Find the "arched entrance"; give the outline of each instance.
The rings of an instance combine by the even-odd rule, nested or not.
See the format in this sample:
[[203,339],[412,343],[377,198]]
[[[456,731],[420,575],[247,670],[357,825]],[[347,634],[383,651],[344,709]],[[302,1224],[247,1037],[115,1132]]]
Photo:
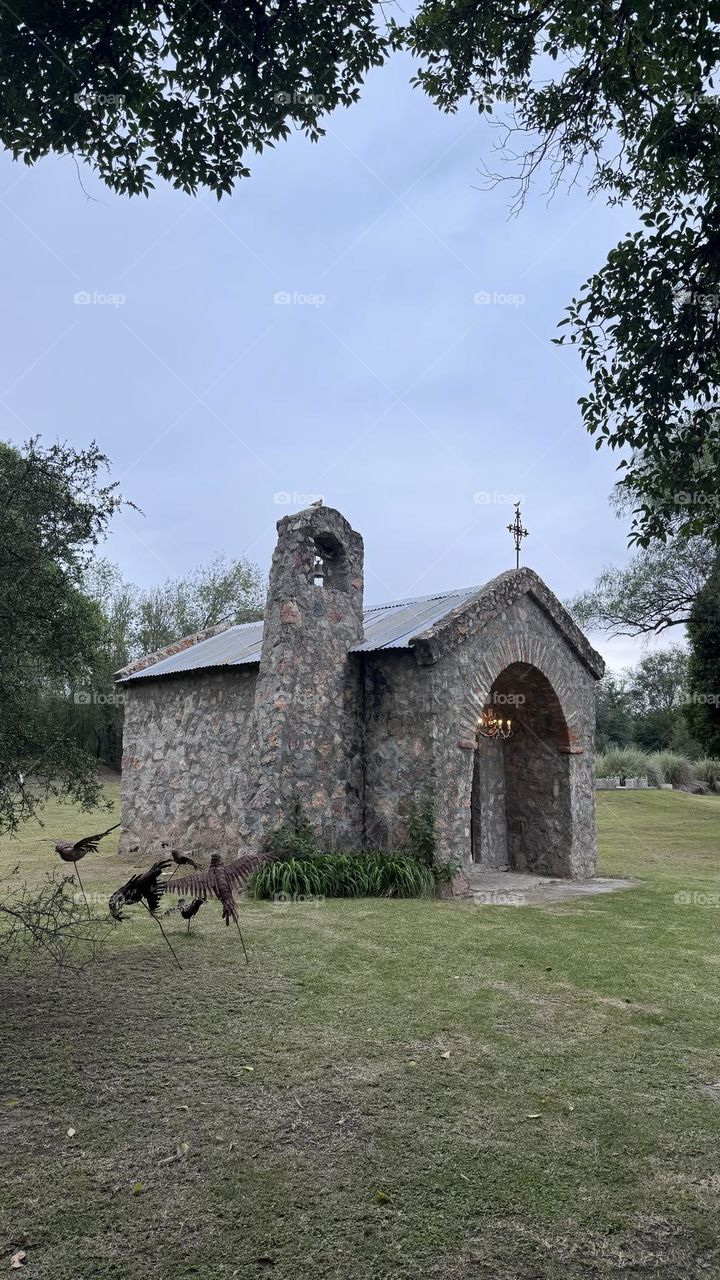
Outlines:
[[495,680],[486,703],[496,716],[511,720],[512,732],[508,739],[490,739],[478,733],[474,761],[471,807],[472,861],[487,870],[508,870],[566,877],[571,876],[572,823],[568,727],[558,697],[548,679],[535,667],[526,663],[512,663]]

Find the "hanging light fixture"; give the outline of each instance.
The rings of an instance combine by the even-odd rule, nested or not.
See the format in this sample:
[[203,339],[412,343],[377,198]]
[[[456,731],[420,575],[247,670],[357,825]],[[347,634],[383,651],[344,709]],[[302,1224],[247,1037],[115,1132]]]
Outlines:
[[480,736],[492,739],[506,740],[512,735],[512,723],[510,719],[503,719],[496,716],[491,707],[485,707],[478,721],[477,732]]

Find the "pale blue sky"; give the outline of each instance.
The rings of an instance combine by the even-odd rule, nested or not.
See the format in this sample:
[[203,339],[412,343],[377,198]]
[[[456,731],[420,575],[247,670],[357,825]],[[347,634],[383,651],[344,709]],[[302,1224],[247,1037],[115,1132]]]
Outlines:
[[[162,187],[147,200],[114,196],[84,168],[85,199],[73,160],[53,158],[28,169],[0,157],[0,200],[5,233],[1,290],[5,313],[0,406],[3,438],[19,441],[34,433],[83,445],[94,437],[112,460],[112,474],[145,517],[127,511],[116,523],[105,550],[131,580],[144,585],[187,571],[218,551],[246,555],[268,571],[276,519],[318,494],[342,511],[365,537],[367,603],[483,581],[513,563],[510,495],[521,494],[530,537],[522,556],[562,598],[591,583],[603,564],[626,559],[626,530],[606,505],[616,464],[584,434],[575,401],[587,385],[577,356],[550,344],[564,306],[625,230],[625,218],[576,189],[548,200],[539,187],[518,219],[508,219],[511,189],[482,190],[481,165],[492,161],[496,133],[470,109],[446,118],[408,84],[409,65],[399,60],[371,76],[359,106],[330,117],[328,136],[315,146],[298,136],[253,163],[253,176],[220,203],[207,192],[194,199]],[[614,666],[630,659],[638,648],[595,638]],[[91,303],[75,302],[78,293],[96,295]]]

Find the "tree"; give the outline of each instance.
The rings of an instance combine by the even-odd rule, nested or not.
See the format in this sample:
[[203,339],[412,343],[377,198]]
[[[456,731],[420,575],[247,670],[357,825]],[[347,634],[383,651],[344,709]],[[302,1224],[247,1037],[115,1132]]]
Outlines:
[[636,666],[627,669],[626,674],[628,693],[632,712],[638,716],[659,712],[671,712],[678,706],[687,687],[688,671],[688,651],[683,645],[673,645],[666,649],[645,654]]
[[512,123],[505,138],[505,159],[518,183],[519,205],[536,174],[549,170],[551,187],[566,178],[587,181],[591,193],[603,193],[612,204],[633,203],[644,230],[628,232],[572,302],[562,323],[571,327],[562,341],[577,344],[590,378],[590,394],[579,401],[585,425],[597,442],[622,451],[623,488],[636,504],[631,538],[644,547],[674,531],[688,536],[703,533],[720,542],[717,488],[720,452],[720,105],[712,83],[720,61],[720,4],[715,0],[689,5],[680,0],[640,0],[581,5],[574,0],[539,5],[530,0],[490,0],[469,6],[464,0],[425,0],[407,29],[407,39],[422,63],[417,79],[444,110],[453,111],[465,96],[489,113],[498,102],[512,104]]
[[485,115],[499,107],[509,117],[502,174],[517,178],[519,205],[537,174],[548,172],[553,188],[566,176],[616,204],[632,203],[644,229],[629,231],[569,305],[565,340],[577,345],[590,379],[590,393],[579,401],[586,427],[598,444],[622,451],[623,486],[636,507],[631,538],[644,547],[675,532],[720,541],[717,491],[720,447],[720,107],[712,82],[720,61],[720,0],[617,0],[594,4],[568,0],[425,0],[403,28],[368,0],[331,5],[314,0],[252,0],[244,4],[207,0],[200,5],[102,0],[76,5],[28,1],[0,11],[0,141],[29,164],[51,151],[69,152],[93,165],[115,191],[147,194],[158,176],[191,193],[203,184],[221,195],[249,171],[246,160],[298,128],[314,140],[323,134],[322,116],[357,100],[364,75],[398,49],[408,50],[419,63],[415,80],[442,110],[452,112],[467,98]]
[[83,575],[83,590],[99,609],[100,627],[91,667],[81,687],[61,685],[47,691],[45,699],[45,714],[64,738],[92,756],[94,760],[119,769],[122,753],[123,693],[115,685],[115,673],[130,661],[133,629],[136,611],[136,590],[124,582],[119,569],[106,559],[95,559],[87,567]]
[[715,551],[707,538],[697,536],[690,538],[676,538],[667,544],[655,544],[652,549],[637,553],[624,568],[608,566],[603,569],[592,589],[578,595],[567,604],[579,626],[603,631],[612,637],[656,634],[688,622],[694,601],[710,574],[714,560]]
[[627,668],[619,674],[609,672],[598,684],[596,692],[596,737],[598,749],[604,751],[616,746],[635,744],[650,751],[697,746],[688,741],[683,714],[683,705],[686,699],[688,652],[682,645],[645,654],[635,667]]
[[0,442],[0,829],[11,830],[33,813],[47,794],[68,795],[88,807],[98,798],[94,759],[64,736],[45,714],[46,693],[60,687],[68,689],[89,681],[102,631],[100,609],[81,591],[83,573],[112,513],[121,504],[113,485],[99,482],[108,461],[94,444],[80,452],[60,443],[44,449],[35,438],[20,450]]
[[106,765],[119,769],[122,754],[123,692],[116,684],[116,673],[135,658],[154,651],[182,637],[221,624],[248,621],[262,616],[263,586],[259,569],[248,561],[217,556],[211,562],[180,578],[143,590],[125,582],[117,566],[102,558],[90,563],[83,576],[83,591],[97,606],[100,622],[92,662],[80,686],[64,684],[46,687],[44,699],[45,714],[59,736]]
[[599,751],[605,751],[614,746],[626,746],[633,741],[634,726],[627,693],[622,678],[610,671],[596,685],[596,746]]
[[366,71],[382,62],[390,45],[389,33],[381,33],[372,0],[327,5],[326,0],[272,0],[268,3],[203,0],[203,4],[121,0],[47,4],[42,0],[20,0],[11,7],[0,7],[0,142],[29,164],[51,151],[70,153],[92,164],[106,183],[119,192],[148,194],[157,176],[190,193],[203,184],[220,195],[249,173],[246,155],[260,152],[298,129],[314,140],[322,136],[321,115],[356,101]]
[[628,705],[633,718],[633,740],[640,746],[651,751],[668,749],[681,738],[684,725],[682,705],[686,696],[688,677],[688,653],[684,646],[675,645],[665,649],[645,654],[638,664],[625,672],[625,687]]
[[688,679],[688,699],[685,712],[690,731],[709,755],[720,758],[720,556],[718,556],[713,572],[694,604],[688,624],[688,634],[691,646]]
[[258,567],[241,558],[232,559],[219,554],[207,565],[182,578],[168,579],[163,585],[135,593],[133,617],[127,644],[133,657],[150,653],[182,637],[223,624],[234,624],[256,620],[262,616],[264,594],[262,576]]

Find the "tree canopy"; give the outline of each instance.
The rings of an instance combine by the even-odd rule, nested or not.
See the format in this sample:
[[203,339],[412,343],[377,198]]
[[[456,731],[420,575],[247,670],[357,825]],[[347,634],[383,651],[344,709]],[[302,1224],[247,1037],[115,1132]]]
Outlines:
[[688,651],[683,645],[673,645],[666,649],[645,653],[636,666],[618,673],[608,672],[598,684],[596,694],[596,735],[598,748],[603,751],[612,747],[633,744],[650,751],[669,749],[686,750],[694,745],[688,737],[684,714],[687,696],[688,672]]
[[106,460],[95,445],[81,452],[60,443],[45,449],[34,439],[21,450],[0,442],[0,725],[0,829],[14,830],[22,819],[29,817],[46,794],[67,794],[87,805],[98,798],[94,759],[67,738],[46,716],[45,695],[49,689],[88,683],[103,629],[100,609],[81,591],[82,579],[93,551],[119,501],[113,485],[100,483]]
[[25,0],[0,9],[0,141],[29,164],[51,151],[68,152],[91,162],[104,181],[117,192],[147,194],[159,176],[190,193],[204,185],[220,195],[249,173],[247,159],[299,129],[315,140],[322,134],[321,115],[357,100],[365,73],[382,60],[391,40],[378,26],[375,6],[367,0],[331,5],[322,0],[250,0],[204,0],[199,4],[121,0]]
[[404,25],[367,0],[331,5],[315,0],[205,0],[199,5],[100,0],[19,3],[0,8],[0,142],[29,164],[53,150],[87,160],[115,191],[147,194],[158,177],[190,193],[205,185],[220,196],[248,173],[251,158],[299,129],[315,141],[324,131],[323,118],[336,107],[355,103],[366,74],[396,50],[407,49],[417,61],[415,81],[443,111],[454,112],[465,99],[485,115],[499,112],[508,129],[501,175],[517,178],[519,204],[537,174],[584,183],[591,193],[634,208],[633,226],[570,303],[559,342],[576,344],[589,376],[589,393],[579,401],[584,423],[597,442],[619,452],[625,490],[635,505],[631,538],[643,546],[672,532],[720,539],[717,485],[720,463],[720,107],[714,84],[720,58],[720,0],[644,0],[589,3],[585,0],[424,0]]
[[711,572],[715,553],[709,539],[697,536],[692,538],[676,538],[666,544],[658,544],[633,556],[625,567],[605,566],[591,590],[580,593],[567,604],[580,626],[605,632],[612,637],[658,634],[688,622],[693,604]]
[[255,620],[262,617],[264,598],[263,576],[257,566],[242,558],[231,559],[218,554],[207,564],[180,578],[166,580],[165,584],[131,593],[134,603],[127,638],[130,655],[135,656],[150,653],[182,637],[223,624],[235,624]]
[[711,575],[694,604],[688,624],[688,634],[691,645],[686,716],[691,733],[697,738],[710,756],[720,758],[720,554]]
[[105,559],[94,560],[84,575],[82,589],[99,610],[100,624],[92,666],[86,678],[84,693],[79,698],[77,689],[63,684],[48,691],[45,712],[69,742],[89,753],[99,762],[118,768],[121,761],[124,691],[114,683],[117,672],[136,658],[155,651],[183,637],[224,623],[233,624],[261,617],[264,595],[261,571],[249,561],[219,556],[185,575],[148,588],[139,588],[126,582],[117,566]]

